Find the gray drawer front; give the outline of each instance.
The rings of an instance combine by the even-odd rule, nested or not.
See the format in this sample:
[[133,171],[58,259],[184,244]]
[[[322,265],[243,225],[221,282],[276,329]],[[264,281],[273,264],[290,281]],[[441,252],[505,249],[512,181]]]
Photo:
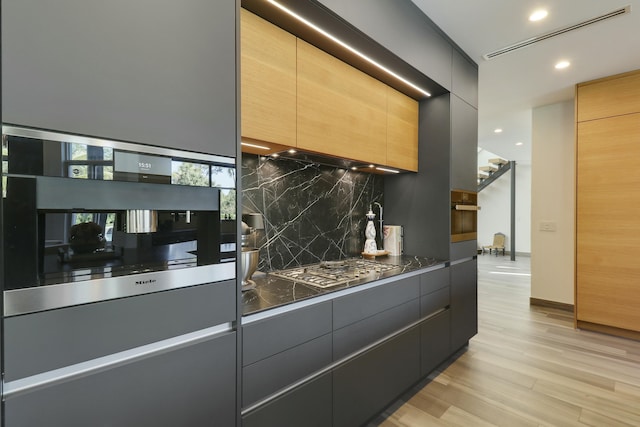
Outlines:
[[235,281],[227,281],[114,300],[14,317],[6,318],[4,340],[6,382],[84,361],[235,320],[236,294]]
[[288,385],[330,364],[331,360],[331,333],[323,336],[250,365],[243,367],[242,390],[242,405],[246,407]]
[[394,401],[399,395],[420,379],[420,337],[418,328],[413,328],[384,344],[369,351],[347,363],[335,369],[333,373],[333,403],[334,427],[347,427],[362,426],[368,420]]
[[448,287],[450,282],[450,278],[449,267],[425,273],[420,275],[420,279],[421,295],[425,295],[440,289],[444,287]]
[[415,299],[407,303],[397,306],[335,331],[333,335],[333,355],[335,361],[374,342],[418,320],[419,318],[419,300]]
[[399,305],[419,297],[419,275],[399,280],[398,281],[336,299],[333,303],[333,316],[334,330],[338,329],[361,320],[388,309]]
[[288,426],[323,427],[331,426],[332,422],[332,373],[327,373],[289,392],[242,418],[242,427],[284,427]]
[[445,360],[448,358],[451,352],[450,337],[450,309],[434,317],[420,326],[421,342],[421,375],[424,376],[429,373]]
[[243,367],[263,359],[309,341],[313,339],[331,332],[332,328],[332,305],[329,301],[251,323],[243,327]]
[[73,380],[8,398],[5,403],[5,425],[13,427],[45,426],[50,427],[123,426],[186,427],[213,426],[232,426],[235,422],[235,387],[236,341],[235,332],[212,339]]
[[435,312],[440,309],[444,308],[450,305],[450,291],[449,287],[446,287],[430,294],[429,295],[425,295],[420,298],[420,315],[425,316],[429,315]]

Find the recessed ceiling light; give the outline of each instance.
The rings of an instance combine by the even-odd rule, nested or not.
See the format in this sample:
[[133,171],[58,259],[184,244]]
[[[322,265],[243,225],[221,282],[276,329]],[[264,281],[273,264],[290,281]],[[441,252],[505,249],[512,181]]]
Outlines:
[[494,131],[494,133],[502,133],[503,131],[504,130],[500,128],[496,128]]
[[568,61],[563,60],[563,61],[558,62],[555,66],[556,69],[564,69],[570,66],[570,62]]
[[549,13],[545,10],[538,10],[534,12],[529,16],[529,20],[533,22],[541,20],[545,18],[548,14]]
[[278,153],[274,153],[270,155],[275,158],[279,157],[279,154]]
[[274,0],[267,0],[268,2],[319,33],[346,49],[358,56],[362,59],[378,68],[389,75],[411,87],[426,96],[431,97],[430,93],[408,80],[356,49],[314,24],[295,12]]
[[352,166],[351,169],[351,170],[355,170],[354,171],[358,169],[356,166]]
[[295,154],[297,151],[294,149],[289,149],[288,152],[290,154]]
[[518,146],[522,146],[523,144],[523,142],[516,142],[515,145]]
[[376,166],[374,164],[370,164],[369,167],[369,168],[373,168]]

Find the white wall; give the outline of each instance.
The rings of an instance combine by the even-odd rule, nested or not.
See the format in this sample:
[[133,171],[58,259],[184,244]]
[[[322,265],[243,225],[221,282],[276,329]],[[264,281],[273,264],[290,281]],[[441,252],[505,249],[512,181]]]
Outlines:
[[[531,221],[531,297],[544,300],[570,304],[574,304],[574,268],[575,192],[575,139],[574,100],[540,107],[533,109],[532,154]],[[540,231],[541,223],[550,223],[555,227],[555,231]]]
[[[511,244],[511,170],[503,175],[484,189],[478,195],[478,203],[481,208],[478,214],[478,245],[480,246],[492,244],[494,233],[500,232],[506,235],[506,249],[510,252]],[[527,164],[516,163],[516,254],[529,254],[531,250],[531,233],[530,229],[531,217],[531,166]],[[488,159],[500,157],[484,150],[478,153],[478,166],[488,165]]]

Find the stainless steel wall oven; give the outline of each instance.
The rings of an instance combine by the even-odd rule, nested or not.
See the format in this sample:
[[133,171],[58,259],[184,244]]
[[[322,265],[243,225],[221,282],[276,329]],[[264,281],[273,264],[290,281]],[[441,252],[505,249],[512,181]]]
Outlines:
[[225,157],[3,125],[2,154],[2,195],[1,199],[4,315],[10,316],[235,278],[235,159]]

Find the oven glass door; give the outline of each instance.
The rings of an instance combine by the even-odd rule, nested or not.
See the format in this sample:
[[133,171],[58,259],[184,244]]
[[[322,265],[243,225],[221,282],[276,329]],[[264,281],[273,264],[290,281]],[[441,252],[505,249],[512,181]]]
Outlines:
[[[187,286],[201,280],[209,282],[236,276],[231,267],[213,268],[235,262],[235,190],[236,184],[235,159],[174,150],[25,129],[4,127],[2,147],[2,225],[3,273],[2,282],[6,303],[7,293],[49,287],[48,294],[59,288],[66,293],[96,293],[98,299],[123,294],[117,289],[126,288],[124,294],[129,295],[176,287],[179,280]],[[155,288],[140,289],[141,284],[155,284]],[[171,277],[157,276],[163,272],[173,272]],[[77,286],[69,289],[63,287],[70,284]],[[84,282],[86,289],[76,287]]]

